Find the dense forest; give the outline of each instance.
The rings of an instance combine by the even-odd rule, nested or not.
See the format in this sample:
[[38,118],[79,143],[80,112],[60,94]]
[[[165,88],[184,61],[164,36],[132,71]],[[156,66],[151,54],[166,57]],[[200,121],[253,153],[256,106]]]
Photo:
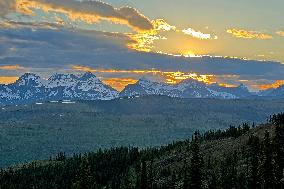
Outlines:
[[233,188],[240,189],[253,188],[276,189],[284,188],[284,178],[283,174],[284,166],[284,112],[276,115],[271,116],[267,123],[258,126],[246,124],[241,125],[237,128],[232,126],[226,130],[209,131],[205,133],[195,132],[191,139],[175,142],[166,146],[158,148],[141,149],[129,147],[114,148],[107,150],[99,150],[95,152],[84,154],[76,154],[72,157],[66,157],[64,153],[59,153],[56,157],[52,157],[46,161],[41,161],[1,170],[0,175],[0,189],[204,189],[216,189],[220,188],[229,189]]
[[257,124],[266,122],[269,116],[284,110],[284,99],[272,100],[248,99],[219,100],[217,99],[187,99],[173,98],[162,96],[147,96],[143,97],[130,99],[119,99],[108,101],[79,101],[74,104],[68,104],[49,102],[41,104],[31,104],[15,106],[8,106],[0,107],[0,169],[6,167],[36,160],[47,159],[51,156],[55,156],[59,152],[63,152],[68,156],[97,150],[123,146],[133,146],[141,148],[150,147],[155,147],[190,138],[197,129],[202,133],[210,129],[215,130],[228,128],[229,125],[237,126],[243,123]]

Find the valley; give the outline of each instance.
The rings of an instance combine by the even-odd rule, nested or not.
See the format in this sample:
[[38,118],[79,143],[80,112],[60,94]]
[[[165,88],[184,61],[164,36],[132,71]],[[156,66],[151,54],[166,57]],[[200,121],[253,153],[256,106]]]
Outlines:
[[233,100],[207,99],[189,99],[173,98],[162,96],[144,96],[146,97],[119,99],[107,101],[83,101],[47,102],[25,105],[16,105],[2,106],[0,110],[0,152],[1,156],[0,163],[0,167],[5,167],[34,160],[46,159],[60,152],[64,152],[68,155],[96,150],[100,148],[109,148],[119,146],[151,147],[164,145],[172,142],[186,139],[191,137],[195,130],[205,131],[213,129],[222,129],[227,128],[231,125],[237,126],[245,122],[252,123],[261,123],[266,122],[270,115],[280,112],[284,110],[284,100],[279,99],[273,100],[231,99]]

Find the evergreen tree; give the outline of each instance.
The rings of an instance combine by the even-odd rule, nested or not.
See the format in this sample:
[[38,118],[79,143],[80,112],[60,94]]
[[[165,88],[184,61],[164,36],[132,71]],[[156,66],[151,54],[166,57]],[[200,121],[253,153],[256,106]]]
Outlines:
[[263,144],[263,156],[262,173],[263,185],[265,189],[273,189],[275,185],[274,173],[273,160],[273,153],[271,141],[270,135],[269,131],[266,130],[264,139]]
[[124,187],[122,188],[129,189],[134,189],[137,183],[136,182],[137,178],[136,180],[137,174],[136,176],[136,171],[135,169],[131,167],[128,171],[124,182]]
[[237,184],[236,185],[237,179],[237,152],[235,151],[232,153],[230,153],[225,156],[225,159],[223,163],[222,161],[221,168],[221,174],[222,184],[222,188],[235,188]]
[[284,174],[284,125],[280,125],[280,124],[276,126],[274,142],[275,158],[275,170],[276,182],[279,189],[280,186],[280,182],[284,177],[283,172]]
[[153,182],[154,184],[153,175],[153,160],[151,160],[149,170],[148,183],[149,181],[148,186],[149,184],[149,189],[153,189]]
[[94,188],[94,184],[92,184],[92,175],[90,166],[89,162],[87,158],[85,158],[82,162],[80,166],[80,169],[76,179],[77,179],[76,183],[73,186],[74,189],[90,189]]
[[259,137],[255,136],[251,136],[249,140],[249,151],[250,156],[249,161],[251,173],[250,171],[250,188],[255,189],[261,188],[260,187],[260,183],[261,179],[259,174],[260,158],[259,160],[260,152],[260,142]]
[[200,151],[200,136],[198,132],[195,132],[195,135],[193,140],[191,144],[192,158],[191,156],[190,182],[190,188],[199,189],[203,188],[202,187],[203,182],[203,158]]
[[140,189],[146,189],[150,188],[148,186],[147,171],[147,167],[146,162],[144,159],[142,162],[141,174],[141,178],[140,183],[141,181],[140,185]]
[[175,189],[176,187],[177,177],[176,179],[176,174],[174,171],[171,176],[171,178],[168,188],[171,189]]
[[186,161],[184,161],[183,170],[184,168],[183,173],[183,189],[187,189],[190,188],[190,182],[189,173],[188,173],[190,169]]

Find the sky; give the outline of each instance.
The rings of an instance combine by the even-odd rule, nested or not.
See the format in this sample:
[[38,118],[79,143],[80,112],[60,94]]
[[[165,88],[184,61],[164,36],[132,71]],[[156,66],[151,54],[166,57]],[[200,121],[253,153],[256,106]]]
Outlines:
[[216,83],[229,87],[237,86],[242,83],[246,85],[253,91],[275,88],[284,84],[284,29],[283,14],[284,0],[241,0],[237,1],[229,0],[108,0],[101,1],[66,0],[0,0],[0,83],[7,84],[14,82],[22,74],[26,72],[33,72],[47,78],[56,72],[69,73],[94,72],[102,81],[121,91],[128,84],[135,83],[140,77],[147,77],[156,81],[174,84],[188,78],[195,79],[209,84]]

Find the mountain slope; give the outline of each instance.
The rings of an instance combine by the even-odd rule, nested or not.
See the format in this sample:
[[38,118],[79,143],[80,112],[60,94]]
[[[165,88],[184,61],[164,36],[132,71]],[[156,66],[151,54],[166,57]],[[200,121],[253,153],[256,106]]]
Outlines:
[[284,98],[284,85],[280,86],[274,89],[270,89],[266,90],[260,92],[260,96],[274,98]]
[[240,85],[239,87],[234,87],[228,88],[217,85],[219,84],[209,85],[205,85],[207,84],[192,79],[188,79],[181,82],[177,84],[173,85],[162,83],[155,82],[145,79],[140,79],[137,83],[132,85],[128,85],[120,94],[121,97],[128,97],[138,95],[142,96],[147,95],[161,95],[173,97],[186,98],[209,98],[230,99],[234,99],[247,97],[252,95],[244,85]]
[[[198,174],[202,175],[200,179],[202,183],[202,188],[256,188],[252,186],[253,171],[256,169],[260,187],[258,188],[266,188],[265,177],[266,167],[262,166],[262,162],[271,163],[272,169],[269,173],[275,175],[277,179],[282,180],[283,175],[277,175],[276,169],[278,165],[271,162],[277,159],[272,159],[268,162],[266,161],[265,140],[265,133],[269,132],[270,136],[269,140],[274,141],[275,132],[276,126],[270,123],[251,128],[251,126],[245,124],[237,128],[235,127],[225,130],[213,131],[200,135],[195,135],[193,142],[189,139],[183,141],[175,142],[159,148],[149,148],[142,150],[135,148],[129,148],[123,147],[106,150],[101,150],[83,155],[75,155],[71,158],[67,158],[64,153],[60,153],[54,158],[47,161],[40,161],[17,166],[0,173],[0,187],[11,189],[16,187],[25,189],[27,185],[33,188],[83,188],[87,189],[96,188],[100,189],[107,188],[127,188],[131,189],[140,188],[153,188],[158,189],[171,188],[190,188],[184,187],[187,182],[191,183],[198,182],[198,180],[188,180],[192,174],[192,170],[195,170],[194,175]],[[277,151],[281,149],[279,145],[271,142],[272,149],[269,151],[273,158]],[[193,146],[197,144],[195,152]],[[253,158],[258,162],[257,166]],[[256,158],[254,153],[258,153]],[[273,183],[278,183],[274,179]]]
[[31,102],[53,100],[73,100],[77,99],[84,100],[108,100],[113,99],[118,97],[118,92],[109,86],[106,85],[99,80],[96,76],[91,73],[86,73],[80,76],[78,76],[71,74],[56,74],[52,76],[47,80],[42,80],[39,76],[30,73],[26,73],[19,78],[14,84],[4,85],[0,85],[0,98],[1,96],[0,104],[26,103]]
[[109,148],[117,146],[128,146],[130,145],[140,147],[157,146],[189,138],[195,130],[206,131],[212,129],[222,129],[226,128],[230,125],[237,125],[243,122],[256,123],[264,122],[270,115],[284,110],[284,105],[283,100],[279,99],[275,100],[247,100],[239,99],[235,100],[207,99],[189,99],[173,98],[162,96],[147,96],[145,97],[126,99],[118,99],[107,101],[76,101],[75,103],[53,102],[13,106],[4,106],[0,107],[0,142],[1,146],[0,151],[1,156],[0,161],[0,168],[32,160],[45,159],[60,152],[64,152],[68,155],[75,153],[85,152],[99,149],[100,148]]
[[257,93],[251,93],[245,85],[241,85],[237,87],[223,87],[216,83],[210,85],[196,80],[190,79],[185,80],[173,85],[165,83],[154,82],[145,78],[139,80],[134,84],[127,85],[120,93],[111,87],[105,84],[92,73],[87,72],[81,75],[67,74],[55,74],[47,80],[41,78],[35,74],[31,73],[27,73],[21,76],[15,83],[7,85],[0,85],[0,104],[4,105],[9,104],[19,104],[35,102],[66,100],[111,100],[119,97],[123,98],[127,97],[152,95],[159,96],[159,95],[178,98],[203,98],[226,99],[261,98],[284,98],[284,85],[276,89],[270,89]]

